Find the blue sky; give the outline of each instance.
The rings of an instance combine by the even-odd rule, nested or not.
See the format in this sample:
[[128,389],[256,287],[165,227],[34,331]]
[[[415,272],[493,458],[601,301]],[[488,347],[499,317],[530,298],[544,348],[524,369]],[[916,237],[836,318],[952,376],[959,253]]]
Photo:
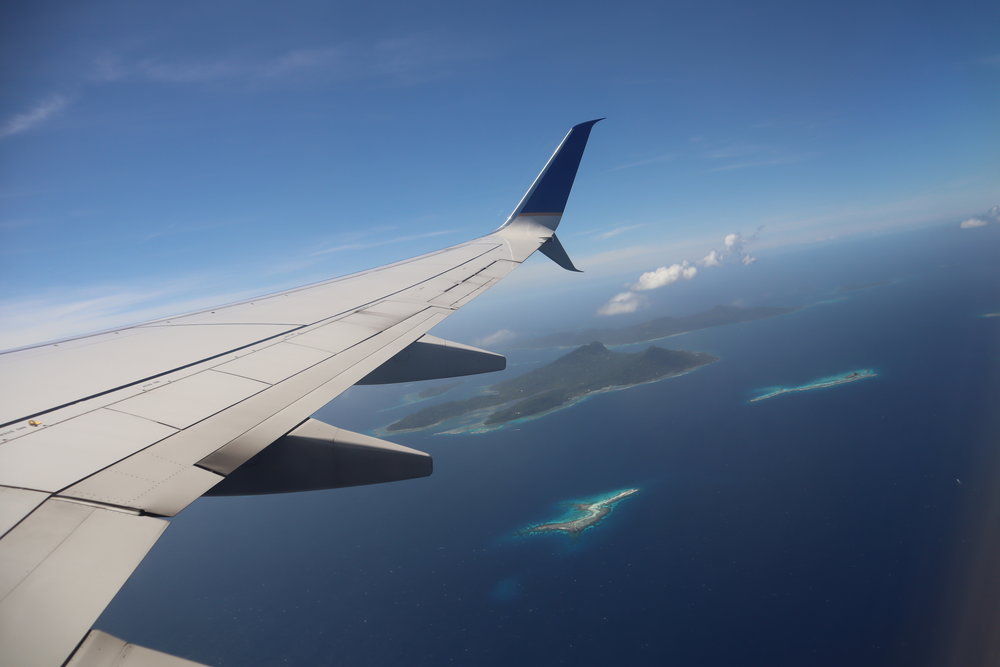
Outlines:
[[[698,262],[732,233],[756,240],[729,256],[730,262],[778,247],[906,227],[959,221],[1000,202],[1000,6],[994,2],[904,3],[631,3],[263,3],[7,2],[0,11],[0,289],[3,347],[164,315],[359,270],[465,240],[500,225],[570,124],[608,116],[595,130],[560,235],[587,280],[620,276],[636,299],[642,272],[667,280],[671,265],[712,268]],[[510,290],[553,268],[534,261],[498,288]]]

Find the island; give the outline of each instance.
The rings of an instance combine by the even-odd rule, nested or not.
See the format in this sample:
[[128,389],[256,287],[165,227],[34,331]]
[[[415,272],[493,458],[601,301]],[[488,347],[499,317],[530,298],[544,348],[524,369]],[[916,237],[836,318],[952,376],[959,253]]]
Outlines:
[[870,378],[877,377],[877,372],[872,369],[859,369],[836,375],[824,377],[799,386],[785,387],[769,387],[758,390],[761,394],[749,400],[750,404],[790,393],[809,391],[829,388]]
[[419,399],[426,399],[441,395],[463,384],[461,381],[458,381],[424,389],[416,394]]
[[561,533],[576,538],[585,531],[596,526],[611,513],[615,504],[639,491],[638,487],[620,490],[588,501],[569,502],[569,508],[566,514],[555,521],[530,526],[520,531],[520,535]]
[[546,335],[523,343],[518,347],[529,348],[564,347],[580,345],[592,341],[598,341],[608,345],[622,345],[656,340],[670,336],[718,326],[774,317],[795,311],[798,308],[766,307],[743,307],[727,305],[718,305],[707,311],[679,317],[666,316],[628,327],[615,329],[593,329],[577,332],[563,332]]
[[449,433],[483,432],[497,429],[515,421],[537,418],[599,392],[619,390],[680,375],[718,360],[708,353],[672,350],[651,346],[642,352],[624,353],[610,351],[602,343],[594,342],[578,348],[542,367],[488,387],[484,393],[461,400],[450,401],[426,407],[384,428],[385,433],[429,428],[460,417],[472,416],[475,422]]
[[416,392],[406,394],[403,399],[403,404],[411,404],[427,400],[445,394],[464,383],[461,381],[453,382],[429,387]]

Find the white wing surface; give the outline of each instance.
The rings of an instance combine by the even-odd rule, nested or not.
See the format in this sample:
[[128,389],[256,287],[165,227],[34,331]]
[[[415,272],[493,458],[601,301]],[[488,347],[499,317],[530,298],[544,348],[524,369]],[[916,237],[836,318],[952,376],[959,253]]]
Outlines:
[[503,356],[427,335],[434,326],[504,277],[538,248],[566,269],[575,270],[555,234],[594,120],[571,129],[506,223],[493,233],[450,248],[372,270],[228,306],[112,331],[0,354],[0,662],[13,665],[181,665],[189,662],[127,643],[90,628],[168,524],[167,520],[203,494],[271,493],[367,484],[430,475],[432,462],[427,454],[365,435],[344,431],[309,417],[351,385],[400,382],[502,370]]

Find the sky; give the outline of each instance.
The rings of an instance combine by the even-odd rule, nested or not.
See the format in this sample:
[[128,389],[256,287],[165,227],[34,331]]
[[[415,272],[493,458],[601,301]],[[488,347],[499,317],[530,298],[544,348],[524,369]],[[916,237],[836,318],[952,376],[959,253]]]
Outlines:
[[[912,227],[966,222],[1000,202],[1000,5],[994,2],[684,2],[460,3],[10,2],[0,12],[0,349],[220,304],[394,261],[483,235],[502,223],[570,125],[599,116],[559,234],[575,263],[587,272],[577,283],[584,290],[603,279],[591,310],[608,318],[642,309],[648,291],[692,279],[724,262],[741,271],[780,248]],[[509,293],[543,279],[557,286],[571,277],[535,258],[494,291]]]

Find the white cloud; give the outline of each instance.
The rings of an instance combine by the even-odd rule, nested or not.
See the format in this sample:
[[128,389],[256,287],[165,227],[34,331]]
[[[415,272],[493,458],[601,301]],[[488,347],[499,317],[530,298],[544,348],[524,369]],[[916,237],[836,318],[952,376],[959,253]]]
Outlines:
[[983,213],[967,218],[958,225],[962,229],[969,229],[983,227],[992,224],[1000,224],[1000,205],[995,205]]
[[597,311],[599,315],[614,315],[635,312],[643,303],[643,299],[636,293],[657,289],[684,280],[692,280],[697,274],[697,268],[686,261],[668,266],[662,266],[654,270],[641,274],[636,283],[629,285],[629,291],[619,293],[613,297]]
[[604,232],[597,235],[596,238],[603,240],[617,236],[625,232],[630,231],[644,227],[646,225],[640,224],[630,225],[617,227]]
[[640,302],[639,296],[632,291],[617,294],[609,300],[610,301],[597,310],[598,315],[615,315],[635,312],[639,308]]
[[[654,270],[642,273],[635,283],[628,285],[628,292],[619,293],[597,311],[601,315],[611,315],[634,312],[643,304],[637,293],[656,289],[685,280],[691,280],[697,276],[698,268],[685,260],[674,264],[661,266]],[[747,266],[758,260],[744,249],[747,244],[756,240],[764,226],[760,225],[750,237],[744,237],[741,232],[735,232],[725,235],[723,239],[724,251],[713,249],[696,263],[706,267],[719,267],[726,261],[737,262]]]
[[677,156],[673,153],[659,155],[623,164],[612,168],[611,171],[615,171],[653,164],[669,161]]
[[0,128],[0,138],[11,136],[30,130],[40,125],[66,107],[69,103],[69,99],[60,95],[55,95],[38,104],[32,109],[24,113],[16,115],[7,120]]
[[706,170],[710,172],[720,172],[765,166],[781,165],[798,162],[801,156],[790,153],[777,146],[742,144],[721,145],[706,151],[702,155],[703,159],[711,161],[715,166]]
[[793,156],[784,156],[765,159],[736,162],[717,167],[707,170],[709,172],[719,172],[758,167],[781,165],[790,164],[800,160]]
[[296,50],[274,58],[254,61],[236,58],[216,58],[173,60],[153,58],[144,58],[129,60],[110,54],[100,57],[95,64],[94,78],[103,82],[138,81],[172,84],[201,84],[219,82],[273,78],[277,80],[300,72],[328,65],[333,50]]
[[[721,253],[717,253],[713,250],[702,262],[704,266],[718,266],[723,262],[731,258],[735,261],[739,261],[745,265],[749,265],[755,262],[756,258],[750,255],[746,250],[746,246],[756,240],[764,226],[760,226],[748,237],[744,237],[741,232],[735,232],[728,234],[723,238],[723,242],[725,250]],[[711,258],[718,262],[714,264],[707,262]]]
[[330,47],[317,49],[301,49],[290,52],[262,65],[261,72],[269,76],[281,76],[313,69],[335,67],[344,57],[344,50],[339,47]]
[[979,218],[974,217],[965,220],[958,225],[962,229],[968,229],[982,227],[988,225],[987,221],[983,220]]
[[105,54],[94,63],[92,79],[103,82],[143,81],[168,84],[206,84],[225,83],[258,87],[262,85],[310,85],[372,79],[398,85],[414,85],[448,75],[453,67],[470,61],[480,56],[481,46],[468,44],[456,45],[454,40],[443,40],[435,34],[415,34],[409,36],[366,42],[358,40],[309,48],[299,48],[265,57],[231,54],[203,58],[171,59],[154,56],[146,57],[126,57],[116,54]]
[[501,329],[493,333],[482,337],[475,340],[474,345],[487,348],[507,342],[516,337],[516,333],[509,329]]
[[641,291],[657,289],[672,284],[681,280],[691,280],[697,273],[697,268],[685,261],[679,264],[673,264],[668,267],[662,266],[652,271],[643,273],[631,288],[635,291]]

